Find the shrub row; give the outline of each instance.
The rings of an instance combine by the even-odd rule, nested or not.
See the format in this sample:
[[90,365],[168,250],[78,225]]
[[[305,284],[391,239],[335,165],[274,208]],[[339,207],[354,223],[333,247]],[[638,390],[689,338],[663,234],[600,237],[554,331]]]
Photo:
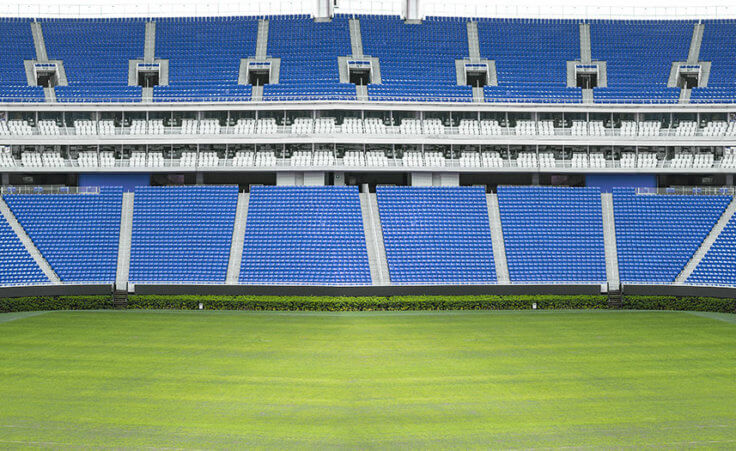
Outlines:
[[538,309],[601,309],[607,307],[606,296],[405,296],[383,297],[269,296],[157,296],[130,296],[127,308],[142,309],[198,309],[200,302],[206,310],[268,310],[291,311],[380,311],[425,310],[511,310],[532,309],[535,302]]
[[36,297],[0,298],[0,312],[15,312],[30,311],[53,310],[84,310],[113,309],[113,299],[109,296],[38,296]]
[[[608,309],[606,296],[591,296],[587,295],[571,296],[534,295],[526,296],[407,296],[381,297],[230,296],[132,295],[128,301],[128,309],[174,309],[191,310],[198,309],[200,302],[206,310],[336,311],[392,311],[415,310],[523,310],[532,309],[535,302],[538,309]],[[623,302],[623,308],[635,310],[684,310],[736,313],[736,299],[662,296],[627,296]],[[0,298],[0,312],[11,312],[45,310],[86,310],[115,308],[109,296],[71,296],[49,297]]]

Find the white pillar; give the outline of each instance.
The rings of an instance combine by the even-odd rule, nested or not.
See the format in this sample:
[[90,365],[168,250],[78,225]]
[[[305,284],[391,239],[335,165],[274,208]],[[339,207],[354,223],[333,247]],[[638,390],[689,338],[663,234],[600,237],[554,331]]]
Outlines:
[[333,0],[317,0],[317,9],[316,13],[315,18],[320,19],[328,19],[332,18],[334,14],[333,5]]
[[404,14],[406,20],[421,20],[419,9],[419,0],[405,0],[404,5]]

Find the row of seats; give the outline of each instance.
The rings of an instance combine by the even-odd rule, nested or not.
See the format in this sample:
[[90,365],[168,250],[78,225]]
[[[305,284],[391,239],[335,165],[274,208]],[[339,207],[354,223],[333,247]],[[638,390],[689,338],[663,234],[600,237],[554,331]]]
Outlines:
[[[362,219],[370,207],[366,198],[363,206],[356,187],[293,187],[253,186],[250,193],[239,282],[253,284],[371,284],[371,274]],[[496,278],[492,236],[486,192],[483,187],[411,187],[379,186],[375,194],[391,282],[396,284],[495,283]],[[234,186],[189,186],[185,187],[138,187],[135,191],[130,269],[131,282],[224,283],[235,225],[238,188]],[[498,203],[510,279],[514,283],[601,283],[606,280],[601,195],[598,188],[524,187],[499,186]],[[613,197],[619,272],[623,283],[673,283],[734,198],[727,195],[638,194],[633,188],[616,188]],[[102,188],[98,194],[5,194],[3,199],[62,282],[112,283],[116,275],[122,195],[121,188]],[[5,219],[0,214],[0,285],[49,283],[47,279]],[[731,220],[687,281],[697,284],[736,285],[736,217]]]

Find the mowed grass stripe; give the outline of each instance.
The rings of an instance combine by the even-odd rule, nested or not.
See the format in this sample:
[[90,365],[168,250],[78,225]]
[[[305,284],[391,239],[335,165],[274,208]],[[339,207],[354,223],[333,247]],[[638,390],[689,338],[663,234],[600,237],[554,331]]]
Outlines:
[[413,314],[396,313],[296,314],[249,312],[56,312],[0,324],[0,445],[63,446],[211,448],[254,447],[315,447],[528,448],[545,447],[696,446],[732,448],[736,443],[736,325],[724,321],[676,312],[485,312]]

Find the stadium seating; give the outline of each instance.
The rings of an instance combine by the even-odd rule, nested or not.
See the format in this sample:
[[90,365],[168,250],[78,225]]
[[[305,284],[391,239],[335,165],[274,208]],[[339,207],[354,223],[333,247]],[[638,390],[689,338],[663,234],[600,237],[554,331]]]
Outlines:
[[620,278],[622,282],[661,283],[670,283],[674,281],[716,223],[730,201],[730,196],[708,196],[636,194],[636,190],[629,188],[619,188],[613,190],[614,210]]
[[238,195],[238,186],[197,186],[173,187],[136,187],[135,192],[135,203],[133,219],[130,271],[130,280],[135,283],[156,282],[186,282],[223,283],[226,277]]
[[732,216],[726,226],[722,231],[704,257],[698,264],[691,275],[687,280],[688,283],[695,284],[725,286],[736,286],[736,216]]
[[250,99],[251,85],[238,85],[240,59],[255,56],[258,21],[256,17],[210,17],[208,18],[165,18],[156,20],[156,58],[169,59],[169,85],[154,87],[154,99],[161,101],[209,100],[214,101],[244,101]]
[[307,16],[278,16],[269,20],[269,32],[268,55],[275,58],[281,58],[279,80],[279,84],[269,84],[264,86],[264,100],[321,100],[325,99],[356,100],[356,85],[339,82],[338,57],[351,55],[350,33],[347,16],[338,16],[329,22],[316,22]]
[[379,186],[376,191],[390,276],[392,283],[404,284],[439,283],[495,283],[496,277],[485,191],[482,187],[405,187]]
[[0,99],[9,102],[41,102],[45,99],[43,89],[39,87],[28,87],[24,65],[24,61],[37,59],[35,52],[29,19],[0,18]]
[[356,187],[297,187],[251,186],[240,276],[240,283],[257,284],[282,284],[286,283],[348,285],[369,285],[371,280],[358,191]]
[[81,282],[110,283],[114,282],[116,273],[121,215],[122,188],[102,188],[99,194],[19,194],[3,196],[6,202],[26,232],[53,269],[63,282]]
[[36,284],[49,283],[49,281],[41,269],[32,258],[3,215],[0,215],[0,286],[17,285],[32,285]]
[[605,61],[607,65],[607,87],[594,87],[594,99],[596,103],[677,103],[681,89],[667,87],[672,63],[686,60],[694,25],[693,21],[666,21],[658,20],[622,21],[596,20],[591,22],[591,51],[593,60]]
[[600,190],[595,188],[539,187],[521,187],[499,186],[498,197],[510,278],[512,282],[538,283],[549,282],[599,282],[606,280],[601,201]]
[[499,86],[486,86],[484,92],[486,101],[552,103],[582,103],[582,91],[578,88],[567,88],[567,73],[566,62],[580,59],[580,48],[578,22],[570,20],[544,20],[530,21],[522,19],[480,19],[478,25],[479,40],[481,56],[495,61]]
[[433,101],[445,101],[468,102],[472,100],[472,89],[468,86],[457,86],[455,60],[466,58],[468,54],[466,19],[446,20],[429,17],[420,24],[407,24],[397,16],[359,16],[364,54],[379,58],[382,84],[369,84],[368,91],[370,100]]
[[736,99],[736,64],[732,56],[736,50],[736,23],[732,20],[710,20],[704,21],[705,25],[700,52],[700,60],[711,62],[711,66],[709,75],[708,86],[692,89],[691,103],[733,103]]
[[128,86],[128,72],[129,60],[142,58],[144,46],[145,21],[140,19],[47,19],[41,22],[47,52],[49,59],[63,61],[68,86],[60,86],[55,89],[58,101],[65,102],[120,101],[122,102],[140,101],[142,92],[139,86]]

